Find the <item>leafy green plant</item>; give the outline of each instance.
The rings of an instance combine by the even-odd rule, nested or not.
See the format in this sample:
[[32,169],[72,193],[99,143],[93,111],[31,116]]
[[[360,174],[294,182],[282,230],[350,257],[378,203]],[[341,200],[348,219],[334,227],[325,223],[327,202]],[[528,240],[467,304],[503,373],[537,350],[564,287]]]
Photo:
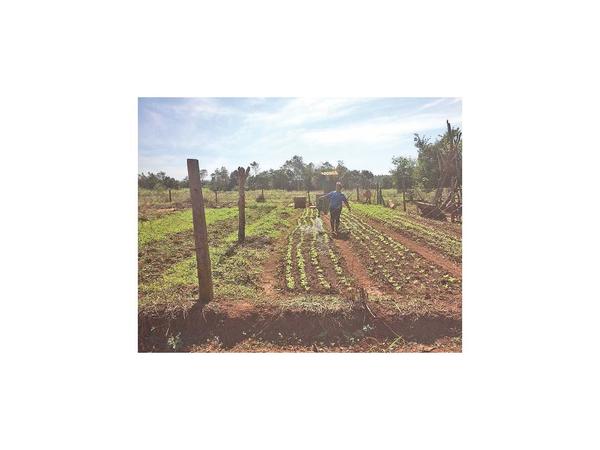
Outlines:
[[[395,210],[383,208],[379,206],[358,204],[352,209],[362,216],[375,220],[384,224],[392,229],[405,234],[415,239],[423,242],[434,248],[439,249],[448,256],[455,260],[460,260],[462,253],[462,243],[459,239],[435,228],[418,222],[407,215]],[[355,216],[357,221],[361,219]]]
[[174,352],[178,351],[182,348],[183,344],[181,337],[181,333],[177,333],[177,335],[171,335],[167,340],[167,344]]

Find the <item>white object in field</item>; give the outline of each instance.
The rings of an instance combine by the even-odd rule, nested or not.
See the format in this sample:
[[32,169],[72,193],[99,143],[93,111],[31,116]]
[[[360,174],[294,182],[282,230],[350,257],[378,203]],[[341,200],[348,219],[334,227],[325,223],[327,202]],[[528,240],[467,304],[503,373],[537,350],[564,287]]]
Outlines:
[[313,223],[314,227],[318,233],[324,233],[325,231],[323,227],[323,223],[321,219],[317,217],[318,218],[313,219]]

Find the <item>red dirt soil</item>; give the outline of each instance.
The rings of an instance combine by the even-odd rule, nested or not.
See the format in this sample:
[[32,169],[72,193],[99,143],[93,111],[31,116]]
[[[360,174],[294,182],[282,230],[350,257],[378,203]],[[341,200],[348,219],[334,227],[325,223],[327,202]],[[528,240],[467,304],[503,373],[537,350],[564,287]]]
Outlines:
[[276,286],[278,286],[278,271],[279,263],[282,257],[281,253],[277,249],[284,245],[285,241],[284,239],[279,239],[274,248],[275,250],[268,256],[264,264],[259,283],[263,290],[267,298],[274,298],[278,294]]
[[449,259],[441,253],[437,252],[426,246],[416,241],[411,239],[390,227],[387,227],[379,222],[365,217],[361,217],[361,220],[368,224],[379,231],[385,233],[391,238],[399,242],[413,252],[418,254],[457,278],[462,278],[462,269],[461,265]]
[[[369,296],[380,296],[383,294],[372,277],[369,273],[366,267],[357,256],[355,252],[347,241],[342,239],[334,239],[332,238],[334,244],[335,244],[344,260],[344,261],[349,273],[353,276],[359,286],[363,288]],[[328,220],[324,220],[327,230],[331,231],[330,223]]]

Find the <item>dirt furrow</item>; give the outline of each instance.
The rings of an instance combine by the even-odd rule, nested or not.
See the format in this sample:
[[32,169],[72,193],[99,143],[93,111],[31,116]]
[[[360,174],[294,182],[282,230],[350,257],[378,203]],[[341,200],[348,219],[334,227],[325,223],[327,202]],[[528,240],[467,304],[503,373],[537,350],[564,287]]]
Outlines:
[[[352,275],[360,287],[361,287],[371,296],[381,296],[383,294],[373,278],[369,273],[366,267],[357,256],[356,252],[353,250],[348,241],[341,239],[331,239],[337,248],[343,259],[348,272]],[[326,226],[327,230],[331,231],[329,220],[323,220],[323,222]]]
[[418,254],[449,273],[453,276],[458,278],[462,278],[462,268],[461,264],[454,262],[439,252],[434,251],[429,247],[416,241],[397,231],[391,227],[387,227],[379,222],[361,215],[361,220],[381,232],[387,235],[393,239],[399,242],[413,252]]
[[287,236],[284,236],[277,241],[274,247],[275,250],[268,256],[264,264],[259,283],[263,290],[266,298],[274,299],[278,294],[278,276],[284,276],[279,273],[279,265],[283,260],[283,256],[279,249],[284,248],[287,242]]

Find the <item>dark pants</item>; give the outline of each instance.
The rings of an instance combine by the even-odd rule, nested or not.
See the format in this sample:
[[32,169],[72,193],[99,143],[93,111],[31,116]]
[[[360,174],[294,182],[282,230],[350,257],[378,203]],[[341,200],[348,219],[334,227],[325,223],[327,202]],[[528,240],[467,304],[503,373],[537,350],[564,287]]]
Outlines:
[[337,209],[330,209],[330,222],[332,231],[337,232],[339,229],[341,210],[341,208]]

